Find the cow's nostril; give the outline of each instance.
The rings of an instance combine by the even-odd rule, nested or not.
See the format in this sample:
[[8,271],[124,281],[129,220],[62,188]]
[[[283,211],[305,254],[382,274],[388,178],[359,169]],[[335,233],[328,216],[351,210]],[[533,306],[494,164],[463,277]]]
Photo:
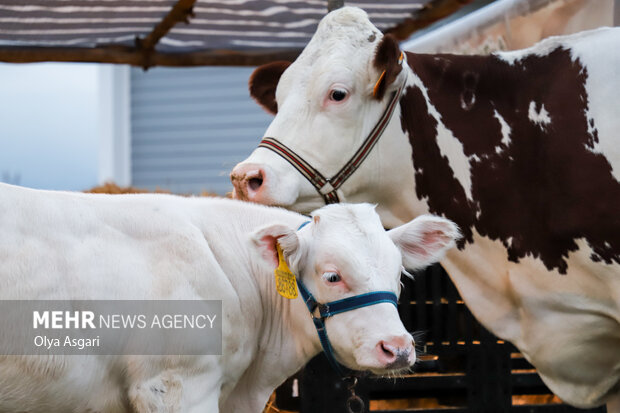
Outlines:
[[376,355],[378,360],[384,367],[392,369],[398,369],[407,367],[415,361],[415,350],[409,345],[412,341],[410,336],[405,335],[397,337],[394,337],[387,341],[380,341],[376,347]]
[[262,185],[263,181],[262,177],[253,177],[248,180],[248,184],[249,188],[253,191],[257,191],[260,187]]
[[387,358],[392,359],[396,357],[396,355],[392,350],[389,345],[385,345],[387,344],[383,342],[381,342],[381,346],[380,346],[383,353]]

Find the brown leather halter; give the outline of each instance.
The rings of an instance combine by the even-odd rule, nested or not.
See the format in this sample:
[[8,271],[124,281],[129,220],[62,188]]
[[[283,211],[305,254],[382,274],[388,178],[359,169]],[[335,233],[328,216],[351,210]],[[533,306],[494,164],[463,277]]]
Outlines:
[[[325,201],[326,204],[336,203],[340,202],[339,198],[336,191],[358,168],[365,159],[381,137],[393,114],[403,90],[405,86],[404,82],[392,95],[382,115],[373,129],[355,153],[337,173],[332,178],[326,178],[316,169],[291,149],[273,137],[264,137],[258,146],[272,151],[279,155],[287,161],[305,177],[316,189]],[[398,60],[401,65],[405,59],[404,52]],[[378,81],[377,84],[384,78],[385,70]]]

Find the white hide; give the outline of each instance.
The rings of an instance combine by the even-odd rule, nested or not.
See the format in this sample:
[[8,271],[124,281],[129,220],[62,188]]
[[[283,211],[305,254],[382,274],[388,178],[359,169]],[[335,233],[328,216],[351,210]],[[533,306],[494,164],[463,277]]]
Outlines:
[[538,110],[536,102],[531,101],[528,108],[528,117],[532,122],[536,124],[540,127],[544,129],[548,125],[551,123],[551,119],[543,103]]
[[618,308],[620,301],[620,265],[594,265],[590,259],[591,249],[585,241],[577,240],[579,249],[569,254],[567,275],[547,270],[541,261],[529,256],[516,263],[504,260],[505,248],[499,241],[493,241],[474,232],[474,242],[461,251],[452,250],[442,262],[474,315],[498,336],[512,342],[536,368],[547,385],[566,402],[583,408],[600,404],[609,396],[620,379],[620,312]]
[[[317,210],[314,222],[297,231],[307,217],[281,209],[223,199],[188,198],[165,195],[102,195],[41,191],[0,184],[0,299],[214,299],[223,301],[223,354],[219,356],[0,356],[0,411],[63,412],[71,411],[124,412],[130,409],[137,412],[260,412],[273,389],[320,351],[318,337],[302,299],[288,300],[276,294],[273,271],[274,265],[261,257],[259,234],[286,232],[291,238],[282,244],[292,270],[299,274],[321,303],[381,289],[398,293],[403,258],[371,205],[336,205]],[[350,368],[367,369],[382,374],[390,369],[375,358],[378,343],[398,337],[410,340],[393,305],[384,303],[337,315],[326,323],[337,357]],[[325,283],[320,272],[336,269],[347,283],[334,286]],[[424,240],[415,221],[399,230]],[[433,257],[439,258],[446,247],[425,246]],[[3,331],[3,339],[10,339],[11,332]],[[411,350],[409,362],[415,361],[415,352]]]
[[[604,154],[611,162],[613,176],[620,183],[620,146],[618,142],[618,116],[605,116],[611,105],[618,109],[617,102],[618,96],[616,88],[610,86],[607,79],[618,79],[620,72],[620,53],[614,51],[618,51],[618,40],[612,36],[598,36],[597,41],[588,43],[585,38],[581,38],[573,44],[571,49],[573,58],[587,64],[588,76],[586,80],[586,89],[588,93],[588,120],[595,124],[598,135],[598,142],[594,142],[593,152]],[[606,62],[598,62],[603,54],[609,54]],[[606,28],[598,30],[602,33],[610,31]],[[620,6],[616,1],[616,8]],[[593,31],[593,35],[598,31]]]
[[[500,129],[502,136],[501,143],[506,147],[510,146],[511,140],[510,135],[511,131],[510,127],[505,120],[497,110],[494,110],[494,116],[500,124]],[[503,150],[501,146],[496,146],[496,151],[499,155]]]

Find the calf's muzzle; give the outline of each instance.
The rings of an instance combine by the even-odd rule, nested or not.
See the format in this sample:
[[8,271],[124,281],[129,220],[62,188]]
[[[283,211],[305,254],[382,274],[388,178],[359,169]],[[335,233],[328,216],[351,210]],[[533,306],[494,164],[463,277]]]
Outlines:
[[411,366],[415,361],[415,353],[414,342],[410,334],[404,334],[406,335],[396,336],[386,340],[381,340],[376,347],[376,357],[386,368],[393,369],[405,368]]

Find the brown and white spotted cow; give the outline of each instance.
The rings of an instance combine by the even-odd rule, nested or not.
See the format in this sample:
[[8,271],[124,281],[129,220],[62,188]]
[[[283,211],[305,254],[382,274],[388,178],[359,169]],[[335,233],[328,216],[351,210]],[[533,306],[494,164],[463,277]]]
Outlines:
[[566,402],[583,407],[617,402],[620,390],[620,28],[605,28],[566,37],[549,38],[529,49],[486,56],[428,55],[407,53],[403,63],[396,40],[379,32],[361,9],[346,7],[326,15],[308,46],[294,63],[278,62],[258,68],[250,80],[251,95],[266,109],[276,115],[259,147],[231,173],[237,198],[295,209],[304,213],[335,200],[376,203],[385,227],[394,227],[424,213],[440,214],[459,224],[464,236],[458,250],[452,250],[442,262],[475,316],[495,334],[514,343],[537,368],[548,386]]

